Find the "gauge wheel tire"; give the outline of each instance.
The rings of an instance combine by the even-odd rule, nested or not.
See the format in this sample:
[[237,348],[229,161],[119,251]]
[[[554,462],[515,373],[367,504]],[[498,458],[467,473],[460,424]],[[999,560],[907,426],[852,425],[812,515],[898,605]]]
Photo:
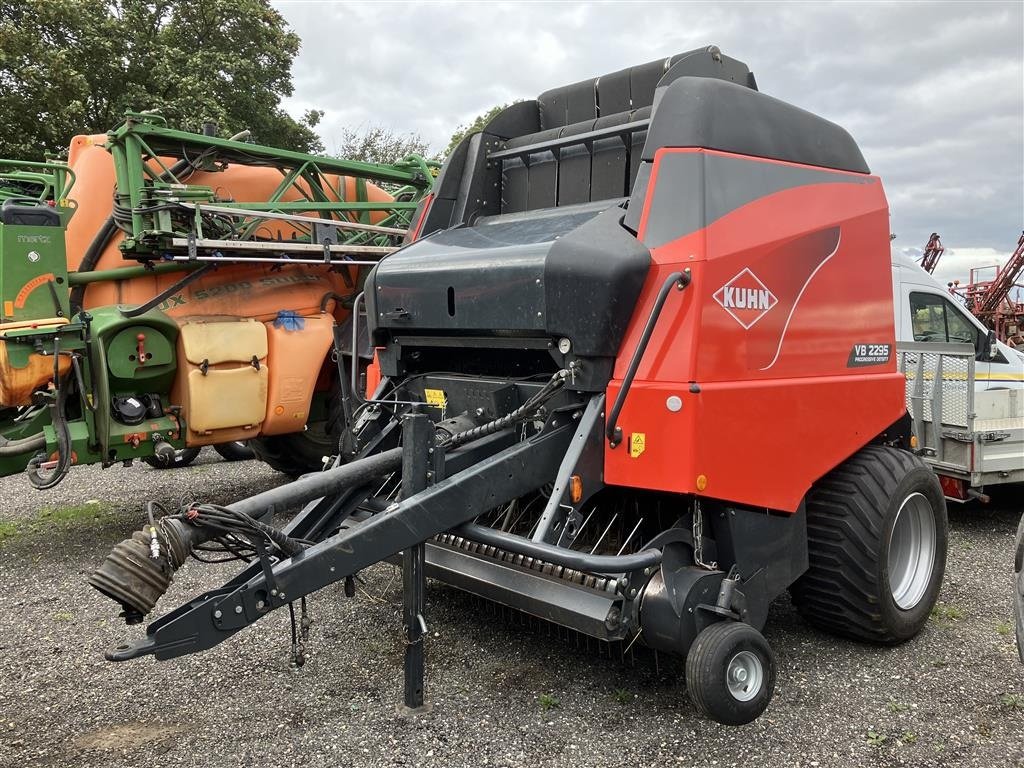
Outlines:
[[202,449],[198,448],[187,448],[175,450],[175,457],[173,461],[169,463],[165,463],[155,456],[147,456],[142,458],[143,461],[152,467],[158,469],[167,469],[180,468],[190,465],[199,455]]
[[945,500],[938,480],[922,459],[908,452],[885,446],[867,446],[814,485],[806,502],[809,568],[790,590],[795,604],[807,622],[832,633],[869,642],[896,644],[914,637],[925,624],[939,594],[946,563],[948,528]]
[[688,693],[695,707],[706,716],[724,725],[741,725],[752,722],[764,712],[770,702],[775,687],[776,665],[774,654],[762,634],[750,625],[732,621],[722,621],[711,625],[698,634],[686,657],[686,679]]
[[235,441],[226,443],[214,445],[214,450],[226,461],[230,462],[248,460],[255,458],[255,453],[249,445],[247,441]]

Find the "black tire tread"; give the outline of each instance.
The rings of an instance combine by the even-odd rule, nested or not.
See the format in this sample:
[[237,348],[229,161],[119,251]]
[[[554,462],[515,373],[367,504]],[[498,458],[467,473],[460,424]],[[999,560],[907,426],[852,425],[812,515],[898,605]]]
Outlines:
[[[726,725],[741,725],[751,721],[761,714],[771,698],[775,682],[775,659],[770,647],[757,630],[747,624],[731,621],[724,621],[710,625],[698,634],[686,657],[685,670],[688,694],[696,709],[704,715]],[[721,692],[722,686],[721,676],[723,672],[720,654],[723,647],[742,637],[752,641],[756,636],[758,649],[764,657],[766,679],[764,683],[766,695],[761,706],[748,712],[739,718],[737,709],[746,706],[757,706],[746,702],[735,702],[733,712],[719,707],[713,697],[715,691]],[[726,691],[723,696],[732,698]]]
[[142,461],[151,467],[159,470],[181,468],[189,466],[200,454],[201,448],[187,448],[180,451],[183,455],[181,461],[177,460],[171,464],[164,464],[155,456],[148,456],[142,457]]
[[214,450],[221,456],[223,460],[230,462],[248,460],[255,458],[255,454],[246,441],[242,446],[237,442],[230,442],[228,443],[213,445]]
[[921,469],[930,472],[922,460],[911,453],[886,446],[872,445],[864,448],[816,484],[807,498],[807,517],[809,569],[791,588],[793,601],[804,618],[817,627],[836,634],[870,642],[890,644],[907,639],[894,635],[884,624],[879,602],[877,568],[885,521],[878,511],[885,509],[901,481],[908,473]]
[[276,470],[295,478],[309,472],[322,469],[322,458],[325,454],[324,449],[301,433],[297,433],[250,440],[249,445],[257,459],[267,464]]

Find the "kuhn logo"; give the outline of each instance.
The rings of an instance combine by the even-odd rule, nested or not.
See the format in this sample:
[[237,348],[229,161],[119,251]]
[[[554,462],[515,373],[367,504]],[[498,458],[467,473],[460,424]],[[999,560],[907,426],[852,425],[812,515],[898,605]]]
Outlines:
[[745,268],[713,294],[714,299],[738,322],[746,329],[750,328],[778,303],[778,299],[749,268]]

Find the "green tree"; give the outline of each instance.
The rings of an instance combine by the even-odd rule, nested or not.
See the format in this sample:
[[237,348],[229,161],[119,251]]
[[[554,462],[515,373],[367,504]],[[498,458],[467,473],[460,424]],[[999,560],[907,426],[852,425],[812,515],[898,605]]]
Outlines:
[[482,130],[490,120],[503,110],[522,100],[518,100],[507,104],[496,106],[485,112],[479,115],[470,124],[460,126],[452,136],[447,146],[442,154],[442,157],[447,157],[463,139],[468,135]]
[[217,123],[222,136],[250,128],[254,141],[299,150],[322,151],[322,144],[313,129],[322,114],[312,110],[297,121],[280,108],[280,100],[292,93],[291,65],[301,41],[266,0],[5,0],[0,5],[0,156],[38,160],[46,153],[63,154],[74,134],[105,132],[120,123],[126,110],[159,109],[173,127],[198,131],[205,120]]
[[419,134],[412,132],[405,134],[397,133],[379,125],[372,125],[367,128],[360,130],[345,128],[342,132],[341,139],[333,153],[338,157],[346,159],[373,163],[392,164],[412,154],[427,156],[428,144]]

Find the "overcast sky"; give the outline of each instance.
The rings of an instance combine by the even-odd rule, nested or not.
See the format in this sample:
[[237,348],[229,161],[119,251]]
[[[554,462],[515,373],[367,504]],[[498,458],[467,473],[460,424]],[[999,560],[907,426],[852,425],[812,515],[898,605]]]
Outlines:
[[534,96],[546,89],[711,44],[750,65],[762,90],[845,126],[859,143],[872,171],[882,177],[889,197],[896,248],[919,253],[930,232],[939,231],[947,248],[940,270],[942,279],[964,275],[969,265],[1002,262],[1014,247],[1024,222],[1024,2],[870,3],[681,3],[314,2],[310,0],[277,0],[275,4],[304,42],[293,69],[296,94],[284,104],[295,116],[312,107],[327,111],[319,130],[329,151],[338,145],[341,129],[379,124],[399,132],[417,132],[440,151],[456,128],[496,104]]

